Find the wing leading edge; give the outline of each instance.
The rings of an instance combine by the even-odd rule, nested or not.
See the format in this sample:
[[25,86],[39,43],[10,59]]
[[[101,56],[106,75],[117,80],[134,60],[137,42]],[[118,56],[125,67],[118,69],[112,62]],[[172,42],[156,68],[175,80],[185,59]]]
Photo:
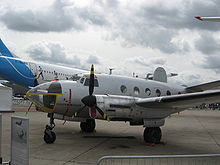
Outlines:
[[146,108],[181,108],[179,109],[189,108],[199,104],[206,103],[212,103],[216,102],[220,100],[220,90],[211,90],[209,91],[199,92],[186,94],[169,96],[156,97],[152,98],[139,99],[136,101],[136,105]]

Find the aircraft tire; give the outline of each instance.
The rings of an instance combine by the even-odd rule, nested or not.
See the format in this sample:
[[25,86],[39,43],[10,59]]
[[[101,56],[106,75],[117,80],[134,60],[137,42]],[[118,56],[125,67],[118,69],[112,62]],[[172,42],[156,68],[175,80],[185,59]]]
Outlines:
[[50,144],[54,143],[54,142],[56,139],[56,134],[52,131],[48,132],[45,132],[44,137],[44,139],[45,143]]
[[150,143],[156,143],[154,144],[160,143],[160,142],[162,135],[160,127],[146,127],[144,131],[144,138],[145,142]]
[[82,122],[80,123],[80,127],[83,133],[84,132],[89,133],[94,131],[96,124],[94,119],[87,119],[86,122]]

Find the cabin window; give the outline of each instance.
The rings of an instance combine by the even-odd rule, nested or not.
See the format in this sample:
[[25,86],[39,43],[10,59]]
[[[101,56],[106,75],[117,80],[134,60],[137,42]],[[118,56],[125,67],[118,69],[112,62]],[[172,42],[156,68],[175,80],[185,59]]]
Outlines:
[[168,89],[167,94],[169,97],[171,94],[171,93]]
[[[89,86],[90,79],[88,78],[86,78],[84,85],[85,86]],[[97,87],[99,86],[98,81],[97,79],[94,79],[94,86]]]
[[134,87],[134,93],[135,95],[139,95],[140,93],[140,91],[138,87]]
[[159,97],[161,96],[161,91],[158,89],[156,89],[156,96]]
[[125,85],[121,85],[120,89],[122,93],[126,93],[127,91],[127,87]]
[[151,90],[148,88],[146,88],[145,91],[146,95],[149,96],[151,95]]

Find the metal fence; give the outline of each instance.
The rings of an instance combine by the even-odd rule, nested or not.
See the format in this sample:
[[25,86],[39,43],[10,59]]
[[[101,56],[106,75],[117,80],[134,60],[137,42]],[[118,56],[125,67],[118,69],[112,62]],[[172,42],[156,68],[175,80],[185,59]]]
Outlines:
[[97,163],[97,165],[220,165],[220,154],[202,154],[200,155],[166,155],[146,156],[105,156],[99,159]]
[[19,99],[13,99],[12,101],[13,105],[27,105],[25,106],[30,105],[31,102],[29,100]]

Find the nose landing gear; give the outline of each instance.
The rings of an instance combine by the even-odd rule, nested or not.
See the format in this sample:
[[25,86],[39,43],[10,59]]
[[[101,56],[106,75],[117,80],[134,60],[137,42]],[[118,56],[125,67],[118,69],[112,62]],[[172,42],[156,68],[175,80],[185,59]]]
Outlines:
[[53,116],[54,114],[52,113],[47,115],[50,117],[50,125],[46,125],[44,133],[44,139],[45,143],[50,144],[54,143],[54,142],[56,139],[56,135],[52,130],[54,129],[55,125]]

